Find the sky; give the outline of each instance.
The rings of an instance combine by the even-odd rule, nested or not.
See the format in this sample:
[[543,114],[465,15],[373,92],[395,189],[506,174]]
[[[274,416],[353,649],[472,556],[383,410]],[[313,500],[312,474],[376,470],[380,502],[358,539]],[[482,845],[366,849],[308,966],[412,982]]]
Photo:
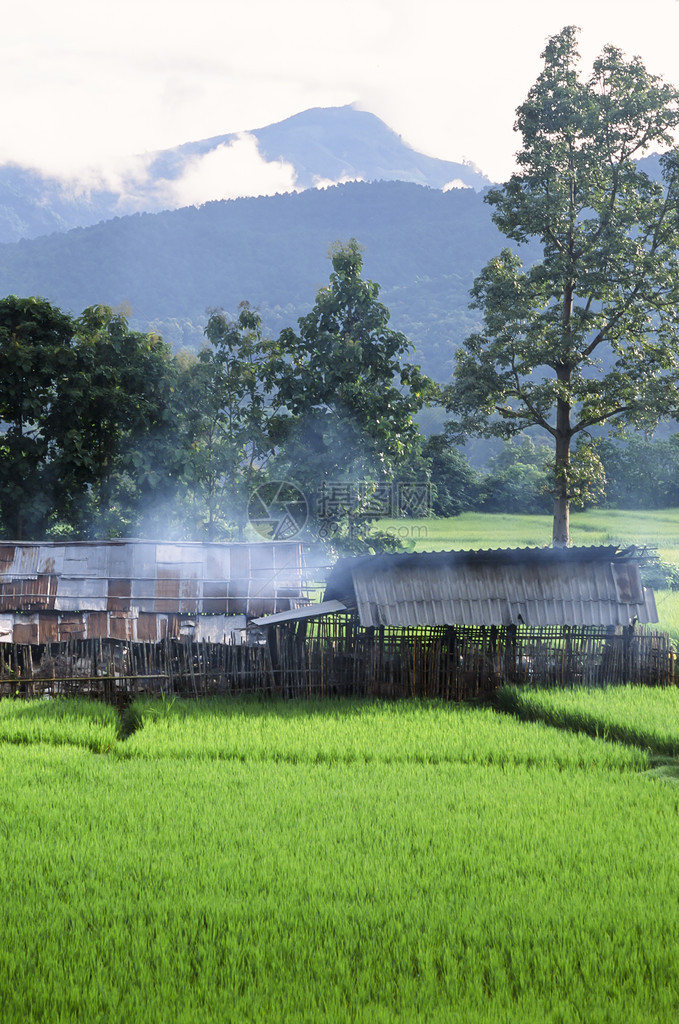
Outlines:
[[295,187],[290,166],[264,163],[249,132],[311,107],[353,104],[380,117],[411,146],[434,157],[475,163],[491,180],[503,181],[511,174],[519,141],[513,130],[514,113],[539,73],[545,41],[568,24],[579,25],[584,69],[608,42],[643,60],[648,70],[679,86],[679,0],[419,0],[114,0],[22,0],[4,13],[0,47],[0,161],[24,164],[61,177],[78,176],[85,183],[95,171],[113,181],[145,173],[143,154],[187,142],[234,132],[243,133],[235,146],[222,149],[210,166],[195,164],[182,185],[184,199],[198,202],[216,176],[230,179],[230,194],[258,194]]

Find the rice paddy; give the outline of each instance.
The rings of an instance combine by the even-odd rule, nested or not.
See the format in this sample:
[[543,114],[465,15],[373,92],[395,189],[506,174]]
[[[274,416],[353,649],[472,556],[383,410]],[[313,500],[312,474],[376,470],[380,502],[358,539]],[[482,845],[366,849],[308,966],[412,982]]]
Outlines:
[[[413,545],[414,550],[479,549],[498,547],[545,546],[551,543],[553,518],[549,515],[516,515],[467,512],[451,519],[427,518],[414,520],[394,519],[378,521],[377,528],[391,532]],[[679,509],[654,510],[649,512],[608,509],[571,513],[571,532],[573,545],[635,544],[657,548],[660,558],[679,564]]]
[[403,701],[390,703],[369,701],[297,701],[266,703],[228,698],[209,698],[198,702],[138,700],[132,710],[141,727],[113,752],[119,758],[190,758],[253,762],[269,761],[303,765],[440,764],[514,765],[639,770],[649,767],[644,751],[595,742],[585,735],[558,733],[538,721],[519,726],[489,707],[472,707],[436,701]]
[[679,757],[679,688],[651,688],[628,686],[597,689],[583,689],[561,690],[504,687],[497,693],[497,703],[500,708],[529,721],[541,721],[550,725],[636,746],[653,754]]
[[[423,703],[214,701],[139,702],[116,724],[105,706],[77,701],[0,702],[0,1021],[15,1022],[318,1022],[549,1022],[670,1022],[679,1012],[679,876],[674,867],[679,815],[679,787],[649,772],[653,747],[630,740],[623,743],[485,708]],[[675,691],[638,689],[636,696],[623,690],[612,717],[637,724],[639,735],[679,736],[679,715]]]
[[114,707],[82,698],[24,701],[0,700],[0,743],[45,743],[53,745],[72,744],[100,753],[111,750],[118,740],[120,733],[120,718]]

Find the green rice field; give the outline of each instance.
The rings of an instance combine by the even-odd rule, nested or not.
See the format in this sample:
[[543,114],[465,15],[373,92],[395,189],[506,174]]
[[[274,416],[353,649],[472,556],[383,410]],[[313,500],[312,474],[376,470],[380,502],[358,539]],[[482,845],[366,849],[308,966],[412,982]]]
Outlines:
[[[395,519],[380,520],[377,528],[392,532],[407,542],[412,541],[415,550],[428,550],[479,549],[497,547],[545,546],[551,544],[552,520],[551,515],[511,515],[467,512],[453,518]],[[573,545],[634,544],[655,546],[663,559],[679,564],[679,508],[649,511],[650,512],[604,509],[571,513],[571,534]]]
[[556,727],[633,745],[652,754],[679,758],[679,688],[659,689],[633,686],[592,689],[569,689],[523,688],[506,686],[498,692],[497,704],[501,709],[528,721],[540,721]]
[[[658,774],[655,754],[679,737],[679,707],[674,690],[633,690],[554,693],[548,722],[542,691],[524,691],[531,708],[508,702],[504,710],[426,702],[139,701],[119,720],[104,706],[76,700],[0,703],[0,1022],[13,1022],[340,1022],[528,1023],[675,1022],[679,1011],[679,787],[671,774]],[[581,725],[587,714],[603,726],[592,736]],[[614,742],[615,724],[628,730]]]

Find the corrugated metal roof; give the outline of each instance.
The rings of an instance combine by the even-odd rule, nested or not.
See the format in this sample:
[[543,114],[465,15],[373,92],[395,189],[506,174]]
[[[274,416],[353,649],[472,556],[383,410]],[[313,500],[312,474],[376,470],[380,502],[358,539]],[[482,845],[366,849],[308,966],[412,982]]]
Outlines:
[[448,552],[374,556],[342,560],[331,573],[324,598],[355,601],[362,626],[505,625],[522,622],[534,626],[559,625],[627,625],[634,618],[641,622],[656,622],[657,614],[652,592],[644,591],[632,550],[620,551],[612,546],[562,549],[501,549],[497,551]]
[[252,624],[258,626],[264,626],[280,624],[336,613],[347,611],[347,607],[343,602],[332,600],[285,612],[277,613],[252,619]]

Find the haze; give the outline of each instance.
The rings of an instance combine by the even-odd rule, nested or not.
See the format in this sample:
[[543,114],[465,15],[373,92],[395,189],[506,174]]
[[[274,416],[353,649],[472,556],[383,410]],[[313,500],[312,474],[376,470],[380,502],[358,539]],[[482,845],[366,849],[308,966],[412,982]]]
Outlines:
[[[608,41],[630,55],[639,53],[649,70],[679,85],[679,4],[674,0],[648,0],[643,4],[617,0],[473,0],[463,3],[452,0],[347,0],[341,5],[323,0],[251,0],[246,4],[194,0],[190,5],[173,0],[61,0],[26,0],[5,13],[0,50],[0,162],[18,162],[61,176],[79,175],[86,184],[94,166],[108,180],[143,171],[143,161],[131,166],[129,157],[193,140],[260,127],[311,107],[352,103],[379,116],[415,148],[442,159],[474,161],[492,180],[502,181],[511,173],[518,142],[513,132],[514,112],[538,73],[545,40],[568,23],[582,26],[581,51],[586,66]],[[248,194],[249,180],[257,192],[290,188],[289,167],[262,167],[246,136],[238,152],[223,153],[225,166],[238,182],[236,194]],[[188,200],[201,195],[199,184]]]

